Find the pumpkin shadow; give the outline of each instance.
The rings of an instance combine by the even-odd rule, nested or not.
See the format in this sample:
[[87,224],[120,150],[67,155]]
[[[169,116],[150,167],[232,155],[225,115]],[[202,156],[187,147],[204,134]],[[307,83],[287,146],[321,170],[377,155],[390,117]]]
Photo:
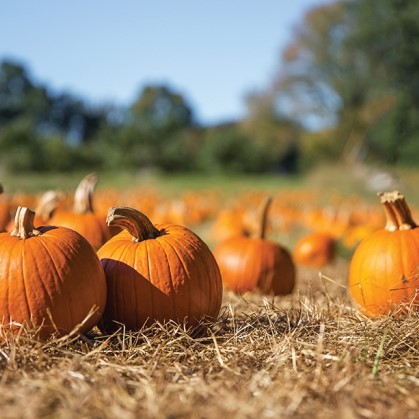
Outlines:
[[105,312],[98,325],[101,331],[107,333],[113,333],[119,330],[130,331],[139,331],[151,327],[156,323],[164,326],[171,323],[181,327],[183,331],[188,331],[195,334],[205,319],[188,318],[185,308],[177,309],[174,304],[175,298],[174,293],[165,293],[155,285],[147,278],[128,264],[111,258],[102,258],[101,262],[105,272],[108,291]]

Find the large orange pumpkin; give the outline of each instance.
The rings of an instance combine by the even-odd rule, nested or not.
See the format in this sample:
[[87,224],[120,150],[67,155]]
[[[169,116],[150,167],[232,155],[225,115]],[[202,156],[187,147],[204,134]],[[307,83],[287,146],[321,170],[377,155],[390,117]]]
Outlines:
[[105,222],[105,218],[94,211],[93,204],[93,193],[97,182],[97,178],[96,174],[92,173],[83,178],[79,184],[75,192],[73,209],[69,211],[61,210],[56,211],[50,220],[50,224],[67,227],[76,231],[86,238],[89,242],[96,250],[111,237],[111,233]]
[[85,320],[79,331],[81,333],[88,331],[98,322],[104,309],[106,298],[106,283],[104,273],[99,260],[92,246],[79,234],[67,228],[47,226],[35,229],[33,225],[34,212],[24,207],[18,207],[16,214],[16,228],[10,233],[0,233],[0,320],[6,328],[12,322],[38,327],[41,338],[45,338],[57,331],[61,334],[68,333]]
[[349,287],[352,298],[359,306],[363,312],[369,315],[382,315],[392,312],[398,312],[397,308],[407,305],[417,311],[419,310],[419,229],[411,216],[410,210],[403,195],[396,191],[380,194],[381,199],[387,219],[385,228],[372,233],[363,240],[356,249],[351,260],[349,275]]
[[335,256],[335,240],[331,234],[323,232],[312,232],[305,235],[298,240],[293,250],[293,258],[295,262],[303,266],[306,266],[319,268],[327,264],[333,260]]
[[145,215],[133,208],[115,207],[108,210],[107,224],[125,228],[101,247],[98,251],[105,273],[108,287],[108,297],[101,327],[106,331],[114,331],[123,325],[129,330],[137,330],[146,324],[156,321],[164,322],[172,320],[180,323],[186,321],[189,326],[196,326],[202,318],[215,319],[219,313],[222,297],[222,284],[219,269],[209,248],[198,236],[185,227],[172,224],[153,225]]
[[263,206],[258,237],[235,236],[225,240],[219,243],[214,250],[214,255],[220,268],[223,282],[226,287],[237,293],[242,293],[258,289],[263,293],[277,295],[291,294],[295,284],[295,267],[291,256],[287,249],[278,243],[265,238],[268,210],[272,201],[269,197]]

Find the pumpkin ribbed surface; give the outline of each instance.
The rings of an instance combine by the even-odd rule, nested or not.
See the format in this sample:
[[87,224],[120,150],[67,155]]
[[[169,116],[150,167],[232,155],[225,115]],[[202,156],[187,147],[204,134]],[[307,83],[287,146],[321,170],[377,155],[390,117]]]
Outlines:
[[410,211],[402,195],[397,192],[381,194],[381,202],[383,203],[387,218],[387,223],[386,227],[367,236],[359,245],[355,251],[351,261],[349,275],[349,287],[352,298],[359,306],[363,312],[369,315],[380,315],[389,313],[400,304],[406,304],[415,310],[419,310],[419,229],[411,218]]
[[78,214],[73,212],[59,211],[54,215],[50,221],[50,224],[66,227],[78,232],[80,234],[93,246],[95,250],[99,249],[111,236],[110,232],[105,223],[104,224],[104,219],[98,217],[97,213],[88,213]]
[[130,232],[124,230],[105,243],[98,251],[107,279],[108,289],[107,303],[103,320],[104,330],[112,331],[124,324],[127,329],[136,330],[154,321],[164,322],[171,320],[182,322],[186,319],[189,326],[195,326],[203,317],[216,318],[221,307],[222,287],[219,269],[211,252],[205,243],[193,232],[182,226],[170,224],[154,225],[153,237],[136,240]]
[[92,202],[93,200],[93,194],[97,180],[96,174],[92,173],[83,178],[79,184],[75,192],[73,209],[70,211],[61,210],[54,213],[50,220],[50,224],[66,227],[74,230],[81,234],[93,246],[96,251],[111,237],[111,233],[105,222],[105,218],[94,211]]
[[295,276],[295,268],[290,255],[288,251],[278,244],[264,239],[241,237],[234,237],[220,243],[214,251],[215,256],[220,268],[224,285],[228,288],[238,293],[242,293],[257,289],[266,294],[281,295],[290,294],[294,288]]
[[361,242],[354,254],[351,262],[349,278],[349,284],[352,297],[362,308],[365,313],[373,315],[386,314],[395,306],[400,303],[416,304],[419,308],[419,229],[415,229],[414,234],[410,230],[389,232],[384,230],[373,233]]
[[96,312],[86,323],[79,332],[85,332],[95,325],[103,312],[106,299],[106,283],[102,267],[94,250],[84,238],[72,230],[62,227],[41,227],[36,230],[27,230],[25,238],[17,237],[7,233],[0,233],[0,317],[5,325],[11,321],[37,326],[43,325],[39,335],[44,338],[57,330],[62,334],[71,332],[73,328],[85,319],[91,309],[96,308]]
[[268,223],[268,213],[273,199],[269,196],[262,203],[260,212],[259,229],[257,237],[235,236],[220,242],[214,250],[214,255],[220,268],[223,283],[228,288],[237,293],[243,293],[247,291],[258,290],[266,294],[283,295],[292,293],[295,283],[295,267],[291,256],[287,249],[278,243],[266,239],[266,227]]

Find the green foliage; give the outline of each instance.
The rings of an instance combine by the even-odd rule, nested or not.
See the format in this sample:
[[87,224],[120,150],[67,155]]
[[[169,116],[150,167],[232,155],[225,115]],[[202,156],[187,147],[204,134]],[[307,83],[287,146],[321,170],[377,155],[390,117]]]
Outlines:
[[296,172],[298,168],[299,150],[300,146],[301,126],[294,121],[279,114],[279,116],[273,104],[258,94],[252,94],[247,97],[248,114],[240,124],[240,130],[246,137],[251,139],[255,143],[253,147],[259,149],[259,154],[262,159],[261,163],[265,171],[280,171],[288,173]]
[[131,106],[131,112],[132,124],[136,126],[140,132],[146,135],[154,137],[155,141],[159,141],[161,138],[192,125],[193,121],[192,110],[181,95],[175,92],[170,87],[158,85],[156,86],[146,86],[141,92],[138,98]]
[[[264,91],[249,95],[247,99],[248,113],[242,121],[216,126],[199,127],[195,120],[193,109],[184,96],[170,86],[162,84],[144,86],[134,101],[124,108],[90,105],[84,100],[66,92],[53,92],[46,85],[35,80],[26,67],[20,63],[6,60],[0,63],[0,167],[11,172],[20,170],[42,172],[103,169],[110,170],[151,168],[167,172],[186,172],[190,171],[238,173],[295,172],[300,169],[331,160],[363,160],[392,164],[415,164],[419,158],[419,5],[416,0],[335,0],[309,9],[295,29],[290,42],[284,51],[277,72]],[[306,128],[314,126],[318,133]]]
[[92,139],[100,127],[106,123],[107,115],[105,108],[96,108],[89,106],[80,99],[66,93],[54,94],[50,93],[46,86],[34,82],[27,69],[19,63],[4,60],[0,65],[0,127],[6,127],[10,124],[23,122],[31,125],[31,129],[40,137],[48,137],[58,135],[66,138],[66,140],[75,144],[81,144]]
[[[264,94],[283,112],[304,122],[311,118],[335,128],[335,132],[330,131],[330,143],[335,137],[340,143],[341,157],[358,160],[366,157],[371,160],[377,160],[392,164],[407,162],[403,148],[412,149],[419,132],[419,77],[417,69],[419,65],[419,3],[414,0],[348,0],[337,1],[313,8],[307,12],[293,34],[293,38],[283,53],[281,64],[269,90]],[[329,153],[331,148],[325,147],[325,158]]]
[[338,138],[336,138],[334,130],[323,130],[325,131],[311,132],[306,132],[302,138],[300,143],[301,161],[301,167],[305,170],[312,168],[316,164],[336,161],[342,153],[341,149],[342,145]]
[[100,162],[97,156],[89,151],[88,146],[71,147],[63,138],[57,137],[41,138],[35,133],[31,124],[20,121],[16,121],[0,131],[0,167],[10,172],[29,172],[33,171],[38,172],[53,172],[62,171],[67,172],[75,170],[88,170],[99,167]]
[[249,137],[244,134],[235,125],[227,125],[207,130],[205,134],[198,158],[199,162],[199,168],[208,172],[220,172],[255,173],[266,172],[274,166],[274,158],[268,149],[264,149]]
[[176,132],[173,136],[165,138],[166,143],[161,145],[158,152],[156,154],[156,165],[164,171],[167,172],[184,172],[196,170],[197,166],[197,160],[201,142],[201,138],[200,133],[191,129],[187,129]]
[[40,140],[35,134],[31,125],[27,123],[20,122],[15,122],[0,131],[0,166],[9,171],[17,171],[21,170],[28,171],[36,171],[43,167],[44,163],[44,157],[42,151],[42,145]]

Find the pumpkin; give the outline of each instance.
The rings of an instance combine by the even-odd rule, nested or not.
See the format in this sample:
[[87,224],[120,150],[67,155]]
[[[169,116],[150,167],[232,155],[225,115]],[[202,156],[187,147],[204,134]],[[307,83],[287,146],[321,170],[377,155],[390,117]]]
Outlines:
[[41,195],[38,201],[37,205],[35,209],[35,220],[34,222],[35,226],[43,225],[47,225],[60,204],[60,202],[63,198],[63,194],[57,191],[52,190],[48,190]]
[[114,207],[109,209],[107,217],[107,225],[121,226],[123,230],[103,245],[98,252],[107,279],[108,295],[104,315],[100,326],[104,331],[111,332],[116,330],[123,324],[127,330],[138,330],[144,325],[155,321],[166,322],[171,320],[180,323],[184,322],[191,327],[195,327],[203,318],[214,319],[219,315],[222,297],[222,283],[218,266],[209,248],[195,233],[183,226],[172,224],[153,224],[146,215],[135,209],[128,207]]
[[295,266],[289,251],[280,244],[265,238],[268,211],[273,198],[269,197],[265,200],[262,210],[259,232],[256,237],[236,236],[220,242],[214,250],[214,255],[220,268],[223,282],[226,288],[230,289],[237,293],[258,290],[265,294],[281,295],[290,294],[293,290],[295,283]]
[[351,260],[349,272],[349,285],[350,293],[354,301],[365,314],[373,316],[387,314],[391,312],[402,312],[403,305],[408,305],[418,312],[419,308],[419,228],[412,218],[411,213],[404,196],[397,191],[379,194],[387,220],[385,227],[371,234],[362,240],[356,249]]
[[[49,221],[56,210],[58,208],[59,204],[63,197],[63,196],[60,192],[49,190],[42,194],[38,200],[35,210],[34,225],[35,227],[49,224]],[[11,219],[6,227],[6,231],[12,231],[15,226],[15,220]]]
[[219,212],[212,226],[212,230],[213,236],[217,243],[222,241],[228,238],[236,236],[248,236],[250,233],[250,229],[245,221],[245,211],[241,208],[231,208],[229,209],[225,209]]
[[296,263],[303,266],[316,267],[316,268],[324,266],[333,260],[335,256],[335,241],[331,234],[323,232],[311,232],[300,238],[295,245],[293,251],[293,258]]
[[1,232],[5,231],[11,217],[11,210],[9,200],[3,193],[4,192],[2,184],[0,184],[0,232]]
[[0,317],[4,327],[19,328],[15,323],[39,328],[39,337],[46,338],[56,332],[63,335],[72,332],[75,327],[81,324],[79,332],[84,333],[96,325],[103,312],[106,300],[106,280],[99,260],[92,246],[78,232],[62,227],[45,226],[35,229],[33,223],[35,212],[25,207],[18,207],[15,219],[17,224],[11,233],[0,233]]
[[105,222],[105,218],[96,213],[93,208],[93,195],[95,187],[97,183],[97,178],[96,174],[92,173],[83,178],[75,191],[73,209],[67,210],[56,211],[50,220],[50,224],[67,227],[76,231],[86,238],[89,242],[96,250],[111,237],[111,233]]

